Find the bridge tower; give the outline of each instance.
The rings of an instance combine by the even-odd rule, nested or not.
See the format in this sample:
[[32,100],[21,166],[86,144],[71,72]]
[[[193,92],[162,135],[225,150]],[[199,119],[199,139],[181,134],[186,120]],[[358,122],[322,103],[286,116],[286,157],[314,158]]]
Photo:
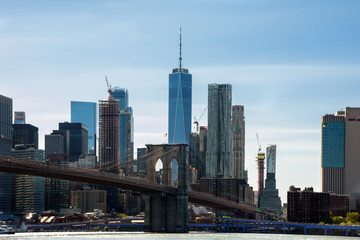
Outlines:
[[187,175],[187,164],[186,160],[187,144],[164,144],[154,145],[150,144],[147,145],[148,157],[146,173],[148,181],[155,182],[156,180],[156,173],[155,166],[158,160],[161,159],[163,166],[163,174],[160,184],[166,185],[170,185],[171,181],[171,163],[176,159],[178,166],[178,189],[176,194],[148,194],[144,196],[145,200],[145,221],[144,230],[147,232],[188,233],[188,220],[189,216],[188,211]]

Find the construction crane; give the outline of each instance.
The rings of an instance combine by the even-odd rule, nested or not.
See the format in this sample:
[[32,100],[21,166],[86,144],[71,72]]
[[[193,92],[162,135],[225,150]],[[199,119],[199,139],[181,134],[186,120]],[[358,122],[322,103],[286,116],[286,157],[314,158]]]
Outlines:
[[259,198],[259,201],[262,196],[262,191],[264,187],[264,168],[265,154],[261,152],[261,147],[259,139],[258,133],[256,133],[258,146],[257,162],[258,166],[258,200]]
[[108,89],[109,94],[112,95],[111,85],[109,85],[109,83],[106,75],[105,74],[105,79]]
[[199,122],[203,116],[207,109],[207,106],[202,112],[200,115],[201,116],[197,119],[198,118],[194,117],[194,123],[196,126],[196,132],[199,132]]
[[256,133],[258,146],[258,153],[262,152],[261,151],[261,146],[259,140],[258,133]]

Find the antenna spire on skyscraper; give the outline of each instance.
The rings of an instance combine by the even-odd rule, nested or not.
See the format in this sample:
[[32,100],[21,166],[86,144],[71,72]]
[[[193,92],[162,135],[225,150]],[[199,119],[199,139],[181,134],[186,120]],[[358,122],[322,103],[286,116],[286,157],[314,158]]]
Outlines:
[[181,31],[181,26],[180,29],[180,50],[179,63],[180,72],[182,68],[182,43],[181,42],[182,38]]

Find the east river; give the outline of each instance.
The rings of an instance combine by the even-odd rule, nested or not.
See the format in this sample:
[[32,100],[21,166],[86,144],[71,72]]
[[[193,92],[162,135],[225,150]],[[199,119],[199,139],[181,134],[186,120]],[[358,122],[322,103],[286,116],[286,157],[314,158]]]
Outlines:
[[199,233],[177,234],[153,234],[137,232],[49,232],[47,233],[17,233],[14,235],[0,235],[0,240],[4,239],[11,240],[98,240],[112,240],[116,239],[123,240],[131,239],[140,240],[155,240],[159,239],[168,240],[176,240],[180,239],[185,240],[251,240],[257,239],[272,240],[283,240],[287,239],[308,240],[312,239],[319,240],[334,240],[349,239],[349,237],[331,236],[305,235],[276,234],[263,234],[241,233]]

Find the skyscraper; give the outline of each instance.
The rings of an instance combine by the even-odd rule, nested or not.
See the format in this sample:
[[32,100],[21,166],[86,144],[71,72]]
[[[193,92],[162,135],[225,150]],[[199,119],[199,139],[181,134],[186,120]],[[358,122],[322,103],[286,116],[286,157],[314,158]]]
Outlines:
[[75,101],[71,101],[71,122],[74,123],[82,123],[88,127],[88,150],[87,154],[96,154],[96,131],[97,111],[97,107],[95,102],[87,102]]
[[85,125],[81,123],[71,123],[65,122],[63,123],[59,123],[59,130],[63,130],[61,131],[68,130],[70,133],[70,147],[69,152],[70,158],[70,162],[73,162],[78,161],[79,156],[82,154],[87,154],[88,152],[88,127]]
[[234,176],[233,140],[232,124],[231,120],[232,102],[232,86],[229,84],[208,84],[208,129],[207,146],[206,169],[206,177],[215,177],[220,175],[226,178]]
[[356,108],[346,107],[345,112],[345,118],[346,116],[345,125],[345,157],[344,180],[344,194],[350,194],[350,210],[356,210],[356,200],[360,195],[360,164],[359,160],[360,152],[360,108]]
[[343,182],[343,178],[345,163],[345,111],[337,111],[335,115],[331,114],[328,114],[322,117],[321,122],[322,126],[321,131],[321,173],[322,179],[321,184],[322,188],[322,192],[333,192],[337,194],[344,194]]
[[245,176],[245,123],[244,110],[244,106],[240,105],[236,105],[232,106],[232,129],[234,136],[233,144],[234,158],[234,177],[237,178],[243,179]]
[[[23,175],[14,175],[14,191],[13,208],[12,210],[16,213],[34,212],[38,213],[42,213],[45,209],[45,179],[46,178],[42,177]],[[32,147],[22,146],[18,149],[15,147],[12,151],[13,157],[18,158],[34,161],[43,162],[45,161],[45,155],[44,150],[39,150]]]
[[38,128],[30,124],[13,124],[13,146],[18,145],[33,145],[35,149],[38,149]]
[[120,112],[120,163],[124,163],[132,160],[133,156],[134,140],[134,124],[133,109],[129,105],[129,95],[128,90],[124,88],[115,87],[111,89],[111,95],[115,100],[119,100]]
[[48,158],[46,157],[50,154],[65,154],[65,138],[63,135],[59,134],[48,134],[50,135],[45,135],[45,157]]
[[350,210],[356,210],[356,199],[360,197],[360,164],[357,157],[360,156],[360,108],[355,108],[347,107],[345,111],[339,111],[334,115],[326,115],[322,117],[322,173],[322,192],[331,191],[340,194],[346,194],[350,196]]
[[[12,120],[12,99],[4,96],[0,94],[0,156],[11,156],[11,150],[13,143],[12,144],[13,139]],[[11,213],[11,201],[12,179],[11,174],[3,173],[0,172],[0,211],[3,211],[5,213]]]
[[191,125],[192,103],[192,76],[189,72],[188,69],[182,68],[181,41],[181,32],[180,34],[180,48],[179,67],[174,69],[170,75],[169,73],[169,92],[168,133],[168,143],[172,144],[177,143],[190,143],[188,138],[191,131]]
[[278,190],[277,188],[276,190],[276,180],[275,176],[276,170],[276,145],[270,145],[270,146],[266,148],[266,169],[267,175],[265,183],[265,188],[262,189],[262,193],[261,194],[259,203],[259,207],[263,208],[267,208],[272,210],[276,213],[280,214],[281,212],[281,201],[279,197]]
[[[45,178],[45,210],[54,210],[58,212],[61,208],[68,208],[70,204],[70,181],[53,178]],[[69,166],[69,154],[49,154],[47,157],[47,164],[51,165],[64,166]]]
[[111,98],[107,100],[100,100],[99,103],[99,154],[100,166],[101,168],[114,166],[120,163],[120,105],[119,107],[120,102]]

